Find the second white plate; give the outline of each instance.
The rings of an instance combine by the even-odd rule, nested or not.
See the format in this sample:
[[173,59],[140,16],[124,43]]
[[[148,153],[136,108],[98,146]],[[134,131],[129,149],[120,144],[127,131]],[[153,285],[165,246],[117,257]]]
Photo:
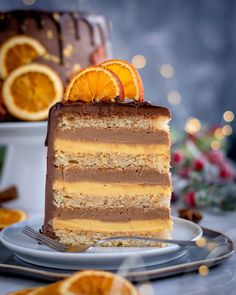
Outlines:
[[[29,219],[29,220],[15,224],[3,230],[0,235],[1,241],[5,246],[13,251],[17,257],[26,262],[37,265],[46,267],[71,270],[88,269],[118,270],[120,268],[125,268],[136,269],[142,267],[148,267],[168,262],[183,256],[186,252],[188,250],[177,245],[171,245],[161,248],[125,248],[113,247],[109,248],[105,247],[97,247],[93,252],[75,253],[66,253],[56,252],[44,246],[40,245],[35,241],[25,235],[21,232],[24,226],[28,225],[39,231],[43,223],[43,219]],[[172,234],[173,239],[197,240],[202,235],[202,231],[199,226],[189,221],[175,217],[173,217],[174,226]]]

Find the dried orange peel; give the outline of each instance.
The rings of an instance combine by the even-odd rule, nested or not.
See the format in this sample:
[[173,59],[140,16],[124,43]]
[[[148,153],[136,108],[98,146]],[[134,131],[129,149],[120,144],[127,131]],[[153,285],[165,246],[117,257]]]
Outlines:
[[10,72],[22,65],[27,64],[31,62],[35,59],[45,54],[46,50],[41,43],[37,40],[31,37],[23,35],[19,35],[11,38],[7,40],[1,45],[0,52],[0,75],[3,80],[8,76]]
[[47,119],[49,108],[54,104],[62,99],[63,93],[63,84],[60,78],[55,71],[46,65],[33,63],[31,64],[25,65],[18,68],[11,72],[3,84],[2,91],[2,95],[3,101],[9,113],[19,119],[29,121],[35,121]]
[[[45,286],[34,288],[27,293],[10,293],[7,295],[50,295],[48,294],[55,295],[106,295],[110,294],[115,295],[140,295],[136,289],[130,282],[123,278],[119,276],[109,272],[93,270],[87,270],[83,271],[77,272],[65,279],[55,283]],[[29,289],[25,289],[21,292],[25,292]]]
[[69,295],[75,295],[79,294],[88,295],[106,295],[110,294],[117,295],[138,295],[138,293],[134,286],[129,282],[123,278],[109,272],[92,270],[90,271],[82,271],[73,275],[67,279],[61,284],[59,288],[60,294]]
[[82,70],[73,78],[69,84],[66,89],[64,101],[69,101],[73,101],[71,102],[78,101],[88,102],[99,101],[106,101],[113,100],[118,97],[123,100],[124,96],[124,92],[122,84],[120,80],[115,73],[104,67],[98,66],[92,66],[86,68]]
[[31,294],[29,293],[36,289],[37,288],[27,288],[25,289],[19,290],[8,293],[6,294],[9,295],[26,295]]
[[59,288],[63,282],[64,281],[60,281],[49,285],[44,286],[33,289],[31,292],[27,293],[27,295],[59,295],[64,293],[61,293]]
[[99,65],[106,67],[115,73],[118,76],[122,83],[124,90],[124,94],[125,98],[129,99],[133,99],[137,101],[143,101],[144,99],[144,89],[142,81],[140,76],[136,68],[131,64],[125,61],[117,59],[112,59],[104,62]]
[[23,211],[19,210],[15,210],[3,208],[0,208],[0,229],[2,229],[10,225],[18,222],[23,221],[27,218],[27,214]]

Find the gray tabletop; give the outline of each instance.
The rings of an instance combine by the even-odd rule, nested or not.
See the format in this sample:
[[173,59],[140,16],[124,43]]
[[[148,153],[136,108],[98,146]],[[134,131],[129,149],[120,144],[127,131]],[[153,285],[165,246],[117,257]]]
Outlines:
[[[140,285],[143,295],[172,295],[179,294],[183,295],[192,294],[215,294],[213,295],[222,294],[232,295],[236,293],[236,256],[234,255],[230,259],[221,265],[215,267],[210,270],[207,276],[203,276],[196,272],[158,280],[150,282],[144,286]],[[203,220],[201,221],[201,225],[224,233],[230,237],[236,245],[236,212],[216,214],[211,212],[203,212]],[[31,279],[25,279],[14,277],[10,277],[0,276],[0,293],[5,294],[10,291],[35,286],[39,286],[45,283],[35,281]]]

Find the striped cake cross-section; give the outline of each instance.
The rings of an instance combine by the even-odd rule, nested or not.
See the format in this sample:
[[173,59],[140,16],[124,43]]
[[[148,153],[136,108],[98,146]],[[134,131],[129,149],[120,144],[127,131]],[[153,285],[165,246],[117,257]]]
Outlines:
[[[47,141],[48,151],[45,216],[43,231],[46,235],[57,239],[66,244],[89,244],[108,237],[123,236],[138,236],[162,238],[169,238],[171,233],[172,225],[170,214],[170,198],[172,190],[170,174],[170,147],[169,128],[170,114],[168,109],[147,103],[132,102],[114,103],[106,102],[92,103],[57,103],[50,111]],[[106,246],[142,246],[148,244],[130,240],[121,242],[112,242]]]

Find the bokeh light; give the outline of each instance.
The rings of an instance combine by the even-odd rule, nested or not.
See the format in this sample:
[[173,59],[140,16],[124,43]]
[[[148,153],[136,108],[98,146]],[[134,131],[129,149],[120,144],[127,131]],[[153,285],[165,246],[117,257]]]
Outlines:
[[198,119],[194,117],[189,117],[191,118],[188,118],[185,124],[185,131],[189,133],[193,133],[191,134],[198,132],[201,128],[201,123]]
[[169,103],[173,105],[177,105],[180,104],[181,100],[181,96],[179,92],[177,91],[172,91],[167,95],[168,101]]
[[223,115],[223,119],[227,122],[231,122],[234,120],[234,116],[235,117],[233,112],[231,111],[225,111]]
[[135,55],[132,59],[132,63],[137,69],[141,69],[145,67],[146,65],[146,58],[142,55]]
[[230,136],[232,134],[233,130],[231,126],[229,125],[224,125],[222,129],[222,133],[226,136]]
[[201,248],[204,247],[205,247],[206,243],[206,239],[204,237],[200,237],[200,238],[196,240],[196,245]]
[[221,144],[220,141],[216,140],[213,140],[211,143],[211,148],[214,150],[219,150],[221,148]]
[[175,72],[175,71],[172,65],[168,64],[163,64],[160,69],[160,74],[165,78],[172,78],[174,76]]
[[200,275],[203,276],[207,276],[209,272],[209,268],[205,265],[201,265],[198,270]]
[[154,295],[154,289],[151,284],[146,283],[144,284],[143,284],[138,288],[140,295]]
[[220,127],[216,129],[214,133],[215,137],[217,140],[221,140],[224,139],[225,135],[223,133],[221,128]]

